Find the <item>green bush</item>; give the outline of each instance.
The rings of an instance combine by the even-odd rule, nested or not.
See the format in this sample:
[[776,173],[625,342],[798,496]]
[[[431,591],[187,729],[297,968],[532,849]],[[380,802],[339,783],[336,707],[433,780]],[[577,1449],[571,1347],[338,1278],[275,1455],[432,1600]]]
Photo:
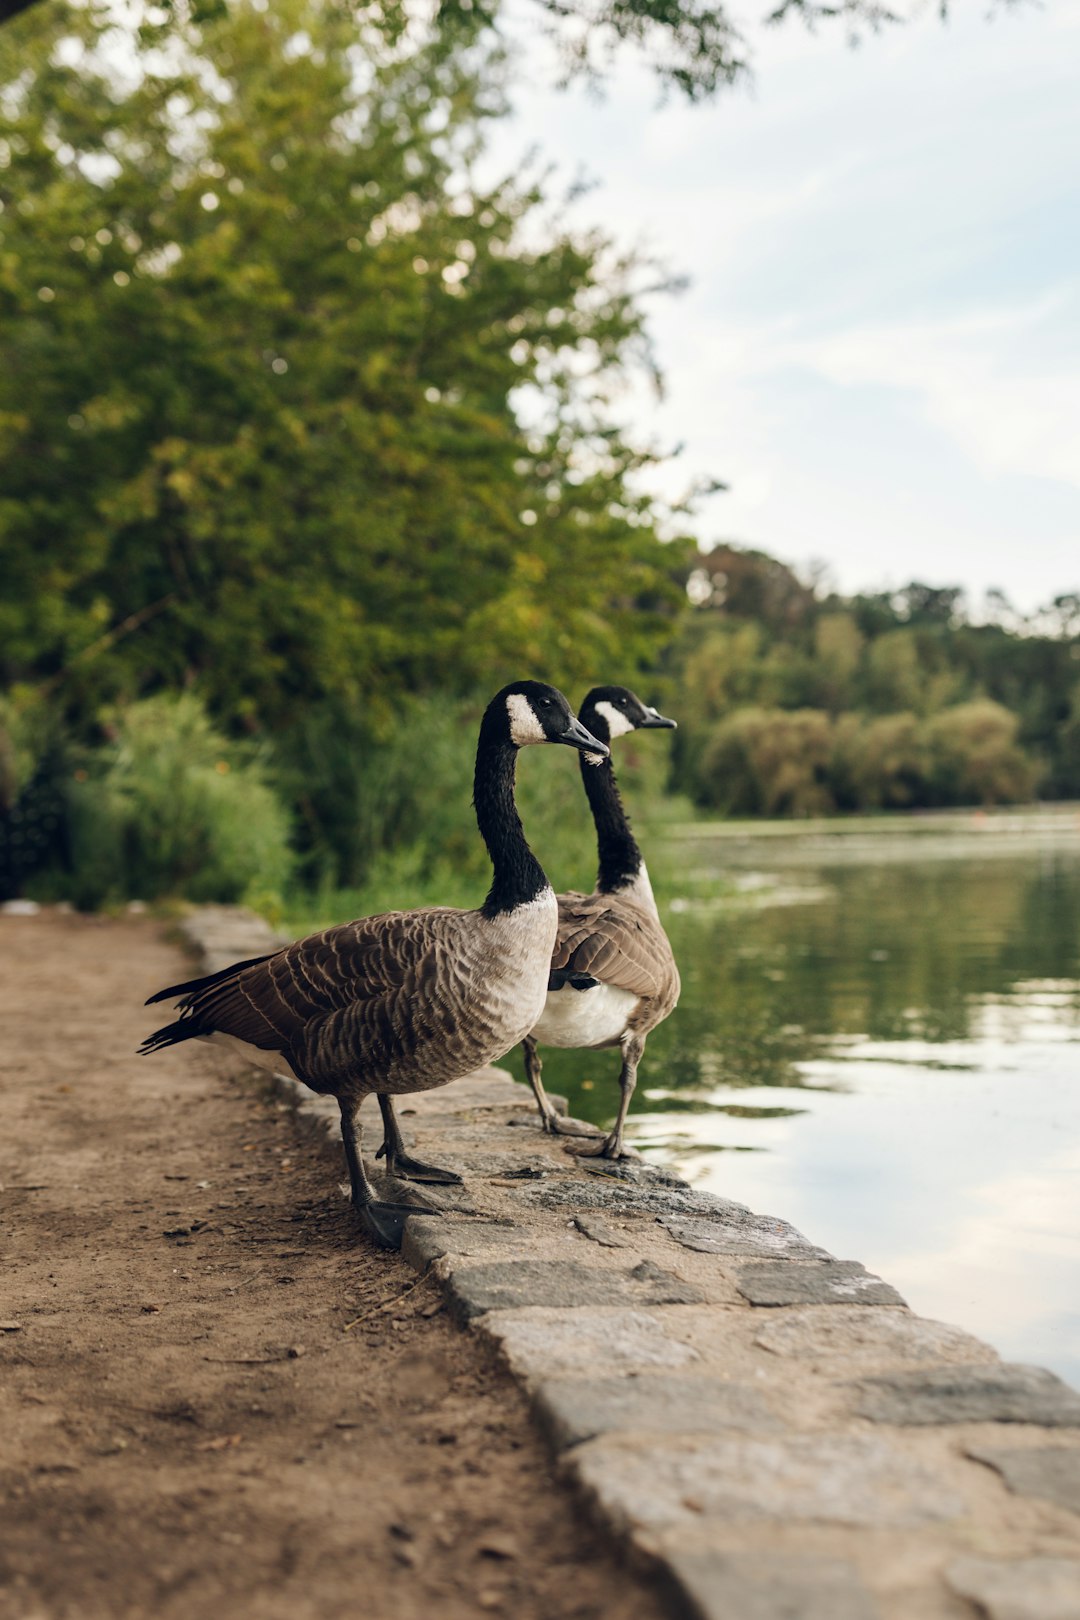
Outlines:
[[292,866],[287,815],[265,779],[262,763],[251,751],[227,742],[213,727],[199,699],[187,694],[149,698],[120,712],[110,728],[110,742],[86,756],[84,766],[73,773],[68,786],[68,858],[37,885],[38,892],[68,898],[86,910],[119,899],[180,896],[193,901],[256,901],[264,906],[284,890]]
[[827,781],[834,730],[829,716],[822,711],[747,708],[735,711],[718,725],[706,747],[699,771],[699,793],[703,804],[734,815],[801,816],[824,814],[835,807]]
[[946,804],[989,804],[1021,802],[1032,798],[1040,772],[1038,764],[1017,743],[1018,717],[996,702],[981,700],[945,709],[926,721],[925,730],[932,793],[936,802]]
[[916,716],[907,712],[870,718],[851,714],[841,716],[836,723],[830,774],[837,804],[844,809],[906,808],[927,802],[929,769],[928,749],[923,727]]
[[697,769],[697,797],[703,806],[733,815],[811,816],[837,809],[871,809],[1023,802],[1033,797],[1040,773],[1039,764],[1017,744],[1018,718],[996,702],[981,700],[945,708],[925,720],[910,712],[875,716],[844,714],[834,720],[824,711],[808,709],[792,711],[746,707],[732,711],[712,729]]
[[0,696],[0,902],[21,895],[36,873],[56,857],[63,844],[65,817],[65,784],[69,774],[66,761],[67,745],[59,724],[47,704],[28,691]]

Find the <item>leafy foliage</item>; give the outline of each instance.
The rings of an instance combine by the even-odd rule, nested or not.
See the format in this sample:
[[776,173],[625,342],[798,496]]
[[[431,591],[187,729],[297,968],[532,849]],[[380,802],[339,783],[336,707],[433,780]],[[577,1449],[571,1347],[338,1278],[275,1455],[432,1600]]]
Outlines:
[[74,9],[13,49],[14,31],[0,40],[0,85],[11,112],[2,192],[0,306],[0,537],[8,586],[0,611],[0,656],[6,681],[51,682],[77,720],[103,702],[194,682],[226,722],[276,730],[324,699],[364,706],[385,725],[397,693],[438,685],[461,694],[531,668],[571,681],[608,659],[626,670],[649,659],[680,594],[633,474],[648,458],[620,437],[605,400],[622,367],[645,353],[634,263],[618,260],[605,242],[543,227],[541,187],[519,176],[484,187],[469,180],[485,118],[499,107],[491,60],[436,48],[398,52],[331,3],[283,0],[270,11],[244,0],[210,23],[114,29],[103,11]]
[[689,583],[697,607],[671,660],[686,723],[678,735],[674,781],[703,805],[739,814],[812,814],[834,810],[1025,801],[1038,789],[1048,797],[1080,796],[1080,637],[1071,597],[1060,596],[1038,623],[1011,629],[1001,624],[969,622],[960,590],[913,583],[896,594],[840,599],[798,579],[786,566],[761,553],[724,545],[702,558]]
[[[690,101],[699,101],[751,76],[754,39],[763,30],[796,19],[812,32],[823,26],[843,28],[848,42],[855,46],[867,35],[914,19],[923,8],[912,0],[779,0],[751,16],[704,0],[533,0],[558,50],[566,79],[581,75],[594,82],[603,79],[620,47],[635,48],[650,65],[664,90],[674,89]],[[508,8],[498,0],[440,0],[440,16],[459,25],[477,20],[496,21]],[[937,10],[943,21],[951,11],[950,0],[938,0]]]
[[[852,44],[864,35],[910,19],[919,9],[909,0],[887,5],[881,0],[783,0],[751,21],[735,20],[728,8],[695,0],[532,0],[547,33],[555,43],[566,80],[581,75],[594,82],[603,78],[620,46],[628,45],[641,53],[665,89],[674,88],[691,101],[704,99],[749,74],[751,51],[747,32],[798,18],[810,30],[823,23],[843,25]],[[500,24],[509,9],[504,0],[440,0],[433,9],[428,0],[385,6],[377,0],[353,0],[351,13],[393,43],[434,23],[442,39],[471,39]],[[226,17],[232,0],[161,0],[163,14],[204,26]],[[0,24],[26,10],[37,0],[0,0]],[[948,0],[937,0],[942,19],[949,13]]]
[[745,815],[819,815],[833,806],[824,781],[832,741],[829,716],[816,710],[764,710],[748,708],[738,710],[717,727],[708,743],[699,773],[700,789],[710,802],[730,813]]
[[0,902],[19,895],[30,878],[56,854],[65,836],[65,787],[68,771],[65,743],[45,705],[24,694],[0,696]]
[[215,731],[196,697],[189,695],[152,697],[121,710],[108,745],[95,750],[68,778],[68,858],[63,868],[53,870],[37,880],[38,893],[61,893],[87,909],[129,896],[150,900],[176,895],[197,901],[261,900],[281,893],[291,869],[288,819],[250,747],[236,747]]

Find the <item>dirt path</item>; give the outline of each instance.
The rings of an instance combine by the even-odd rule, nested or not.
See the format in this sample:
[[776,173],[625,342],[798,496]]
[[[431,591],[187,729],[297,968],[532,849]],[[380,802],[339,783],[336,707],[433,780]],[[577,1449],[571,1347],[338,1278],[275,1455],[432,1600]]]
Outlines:
[[662,1611],[649,1587],[621,1568],[581,1521],[510,1385],[438,1311],[433,1293],[396,1259],[363,1246],[324,1166],[309,1162],[285,1112],[199,1047],[138,1059],[133,1051],[159,1010],[140,1006],[147,992],[184,975],[185,961],[151,920],[111,921],[48,914],[0,920],[0,1323],[0,1615],[5,1620],[98,1620],[98,1616],[212,1620],[376,1620],[587,1617],[658,1620]]

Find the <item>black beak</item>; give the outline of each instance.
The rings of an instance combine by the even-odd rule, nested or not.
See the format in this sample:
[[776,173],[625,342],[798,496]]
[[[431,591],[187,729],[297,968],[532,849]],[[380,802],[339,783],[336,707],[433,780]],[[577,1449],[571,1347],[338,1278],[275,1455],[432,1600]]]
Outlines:
[[637,729],[677,729],[677,722],[660,714],[654,709],[647,709],[645,717],[637,722]]
[[572,718],[567,730],[558,737],[551,740],[577,748],[580,752],[598,755],[602,759],[609,758],[610,752],[608,746],[592,735],[576,718]]

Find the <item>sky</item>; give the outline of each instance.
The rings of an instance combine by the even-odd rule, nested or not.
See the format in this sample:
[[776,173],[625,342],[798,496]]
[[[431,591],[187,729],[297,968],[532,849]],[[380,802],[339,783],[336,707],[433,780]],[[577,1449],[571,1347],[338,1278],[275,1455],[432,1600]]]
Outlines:
[[571,216],[656,253],[692,283],[683,295],[652,300],[652,330],[667,389],[663,402],[638,389],[621,406],[638,433],[684,452],[658,479],[663,494],[678,495],[697,477],[719,478],[731,487],[704,504],[692,527],[705,545],[724,539],[763,549],[803,569],[822,563],[841,590],[897,587],[914,578],[966,587],[976,611],[987,588],[1000,588],[1026,613],[1080,581],[1080,0],[1045,0],[986,17],[985,0],[954,0],[954,18],[943,27],[932,13],[850,50],[839,31],[807,35],[798,24],[758,35],[753,91],[728,91],[705,107],[661,100],[649,71],[624,54],[602,100],[580,87],[560,93],[538,56],[517,79],[514,122],[501,131],[495,157],[503,166],[534,145],[567,181],[582,174],[595,183]]

